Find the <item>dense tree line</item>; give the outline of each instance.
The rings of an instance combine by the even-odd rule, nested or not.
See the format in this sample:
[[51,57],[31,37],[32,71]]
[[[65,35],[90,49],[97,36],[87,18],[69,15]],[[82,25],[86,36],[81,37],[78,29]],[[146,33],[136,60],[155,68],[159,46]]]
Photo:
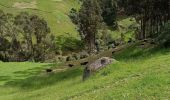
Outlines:
[[79,33],[83,38],[81,39],[85,40],[85,43],[89,49],[90,50],[95,49],[96,41],[96,34],[97,36],[99,29],[100,31],[103,27],[103,23],[108,26],[112,26],[112,28],[116,28],[117,26],[117,19],[121,14],[124,16],[130,16],[135,18],[136,22],[140,24],[140,26],[136,31],[135,36],[136,34],[136,39],[156,38],[160,37],[161,34],[166,24],[170,18],[170,1],[168,0],[80,0],[82,1],[82,5],[79,11],[72,9],[71,12],[70,17],[74,23],[77,25]]
[[48,26],[46,21],[36,15],[31,15],[27,13],[24,12],[14,16],[11,14],[7,14],[2,11],[0,11],[0,60],[5,61],[29,61],[27,60],[36,61],[44,61],[46,57],[46,55],[50,53],[55,46],[54,38],[53,37],[50,33],[50,29]]
[[161,34],[159,34],[163,28],[165,24],[170,18],[170,1],[168,0],[119,0],[118,5],[119,3],[120,8],[123,8],[127,15],[134,16],[136,19],[141,25],[140,31],[137,35],[138,39],[144,39],[149,37],[153,38],[158,36]]
[[0,11],[0,60],[5,61],[29,61],[27,60],[36,61],[43,61],[48,58],[50,54],[53,56],[59,51],[56,50],[61,50],[76,51],[80,47],[85,48],[81,45],[85,45],[90,53],[94,51],[99,51],[99,45],[107,44],[107,41],[110,36],[105,29],[109,28],[113,29],[117,29],[118,25],[117,20],[121,13],[122,14],[127,16],[131,16],[135,18],[136,22],[140,24],[140,28],[138,28],[135,34],[137,39],[155,38],[159,40],[164,40],[160,42],[166,44],[170,42],[169,35],[169,30],[170,10],[170,0],[81,0],[82,4],[79,10],[71,9],[69,17],[70,17],[72,21],[77,27],[77,29],[80,34],[82,42],[69,36],[65,37],[61,36],[56,38],[54,35],[50,34],[50,29],[46,21],[36,15],[29,14],[25,12],[20,13],[15,16],[11,14]]

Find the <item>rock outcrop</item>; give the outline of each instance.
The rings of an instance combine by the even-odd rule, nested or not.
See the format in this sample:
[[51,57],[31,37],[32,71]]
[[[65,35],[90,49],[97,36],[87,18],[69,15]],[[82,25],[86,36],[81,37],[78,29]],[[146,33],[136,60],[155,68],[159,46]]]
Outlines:
[[83,75],[83,80],[87,79],[93,72],[97,72],[96,71],[101,69],[112,63],[118,62],[116,60],[108,57],[103,57],[90,64],[85,67]]

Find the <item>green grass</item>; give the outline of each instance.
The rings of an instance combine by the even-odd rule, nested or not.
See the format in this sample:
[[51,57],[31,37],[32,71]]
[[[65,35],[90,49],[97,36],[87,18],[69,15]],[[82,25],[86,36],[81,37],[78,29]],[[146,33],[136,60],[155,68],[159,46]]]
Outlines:
[[60,72],[48,74],[45,73],[41,70],[54,65],[49,64],[33,63],[25,63],[0,63],[0,85],[1,83],[0,90],[0,100],[66,100],[70,99],[77,100],[92,100],[90,99],[99,100],[114,100],[112,99],[120,100],[124,99],[129,100],[137,100],[135,99],[142,100],[144,99],[149,100],[166,100],[170,99],[170,77],[169,79],[170,73],[170,50],[166,49],[154,48],[143,48],[133,45],[133,46],[122,51],[116,54],[115,58],[119,60],[119,62],[111,65],[95,74],[86,81],[82,83],[82,68],[77,67],[77,68],[70,69]]
[[[20,63],[15,62],[11,63],[6,63],[0,62],[0,100],[65,100],[69,99],[78,100],[89,100],[93,99],[98,100],[114,100],[112,99],[120,100],[124,99],[129,100],[144,100],[142,99],[151,100],[166,100],[170,99],[170,50],[166,49],[158,48],[142,47],[137,45],[133,45],[122,51],[115,54],[114,57],[119,61],[118,63],[109,65],[108,67],[98,72],[88,79],[87,81],[83,82],[82,79],[83,68],[79,67],[74,68],[60,71],[60,72],[48,74],[44,72],[44,68],[55,67],[53,64],[24,62]],[[0,0],[0,4],[7,6],[5,7],[1,5],[0,9],[2,9],[6,12],[17,14],[18,12],[25,11],[36,14],[46,19],[52,29],[52,33],[59,35],[63,34],[67,32],[71,33],[73,36],[77,37],[77,33],[67,14],[68,14],[70,8],[74,7],[78,8],[79,6],[77,0],[64,0],[60,1],[48,0],[37,0],[37,6],[38,10],[32,9],[25,9],[11,8],[14,3],[23,1],[30,2],[34,0]],[[134,23],[128,18],[117,22],[127,28]],[[120,33],[124,32],[124,30],[120,30],[111,32],[114,38],[120,37]],[[127,40],[132,35],[130,31],[126,35]]]
[[[77,37],[78,35],[74,25],[71,21],[69,17],[68,16],[70,9],[74,7],[75,8],[79,8],[79,5],[78,0],[0,0],[0,9],[4,11],[5,12],[16,14],[20,12],[21,12],[25,11],[31,13],[36,14],[45,19],[46,19],[51,29],[53,34],[59,35],[67,33],[71,33],[73,35],[71,36]],[[38,3],[36,4],[37,8],[35,9],[22,9],[14,7],[12,6],[17,2],[25,2],[29,3],[33,1],[35,1]]]
[[138,25],[135,20],[134,18],[128,17],[124,17],[126,18],[122,18],[118,19],[117,24],[118,22],[118,29],[116,30],[108,30],[108,33],[111,34],[112,38],[115,40],[116,39],[120,39],[121,38],[121,34],[124,34],[124,38],[125,42],[129,41],[129,37],[130,38],[134,39],[135,38],[134,35],[135,29],[134,28],[130,28],[130,27],[134,27],[138,26]]

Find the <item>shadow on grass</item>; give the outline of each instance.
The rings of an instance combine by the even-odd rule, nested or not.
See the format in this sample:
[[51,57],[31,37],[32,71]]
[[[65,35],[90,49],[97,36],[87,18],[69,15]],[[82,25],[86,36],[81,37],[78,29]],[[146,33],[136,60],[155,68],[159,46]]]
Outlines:
[[22,78],[32,76],[38,73],[39,73],[44,69],[40,67],[36,67],[36,68],[24,70],[25,71],[17,71],[12,74],[15,75],[16,78]]
[[[22,76],[26,75],[28,77],[24,79],[14,79],[11,81],[6,82],[5,86],[17,87],[21,89],[31,90],[34,89],[38,89],[49,86],[55,84],[56,84],[62,81],[67,80],[73,79],[78,76],[81,76],[82,72],[83,71],[79,68],[74,69],[76,68],[72,69],[69,69],[63,72],[51,73],[42,72],[40,73],[39,74],[40,71],[39,69],[34,70],[36,69],[29,69],[29,71],[19,71],[14,73],[17,74],[22,77]],[[35,75],[30,75],[33,74]],[[39,73],[38,75],[37,73],[38,73]],[[32,77],[29,77],[30,76]]]
[[167,48],[157,47],[144,48],[138,47],[135,45],[122,51],[114,55],[114,59],[115,58],[121,61],[121,60],[125,61],[132,60],[137,59],[135,60],[142,59],[149,59],[154,56],[157,55],[162,54],[164,55],[168,53],[169,51],[170,53],[170,49]]
[[11,72],[11,73],[4,76],[0,76],[0,84],[1,88],[5,83],[6,86],[6,84],[11,82],[12,84],[13,82],[13,81],[22,79],[34,76],[41,72],[44,67],[37,67],[33,68],[20,71]]
[[7,81],[12,78],[9,76],[0,76],[0,81]]

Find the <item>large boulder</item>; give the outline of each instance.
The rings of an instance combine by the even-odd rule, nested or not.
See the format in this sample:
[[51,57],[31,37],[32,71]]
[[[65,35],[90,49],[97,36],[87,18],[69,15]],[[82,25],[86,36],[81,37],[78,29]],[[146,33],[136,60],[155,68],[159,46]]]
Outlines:
[[108,57],[103,57],[101,58],[86,66],[84,70],[83,79],[84,80],[89,77],[91,73],[96,72],[96,71],[101,69],[112,63],[118,62],[116,60]]
[[93,72],[98,70],[104,67],[105,67],[110,64],[114,62],[116,62],[116,60],[108,57],[103,57],[99,59],[92,63],[87,66],[92,72],[93,70]]

